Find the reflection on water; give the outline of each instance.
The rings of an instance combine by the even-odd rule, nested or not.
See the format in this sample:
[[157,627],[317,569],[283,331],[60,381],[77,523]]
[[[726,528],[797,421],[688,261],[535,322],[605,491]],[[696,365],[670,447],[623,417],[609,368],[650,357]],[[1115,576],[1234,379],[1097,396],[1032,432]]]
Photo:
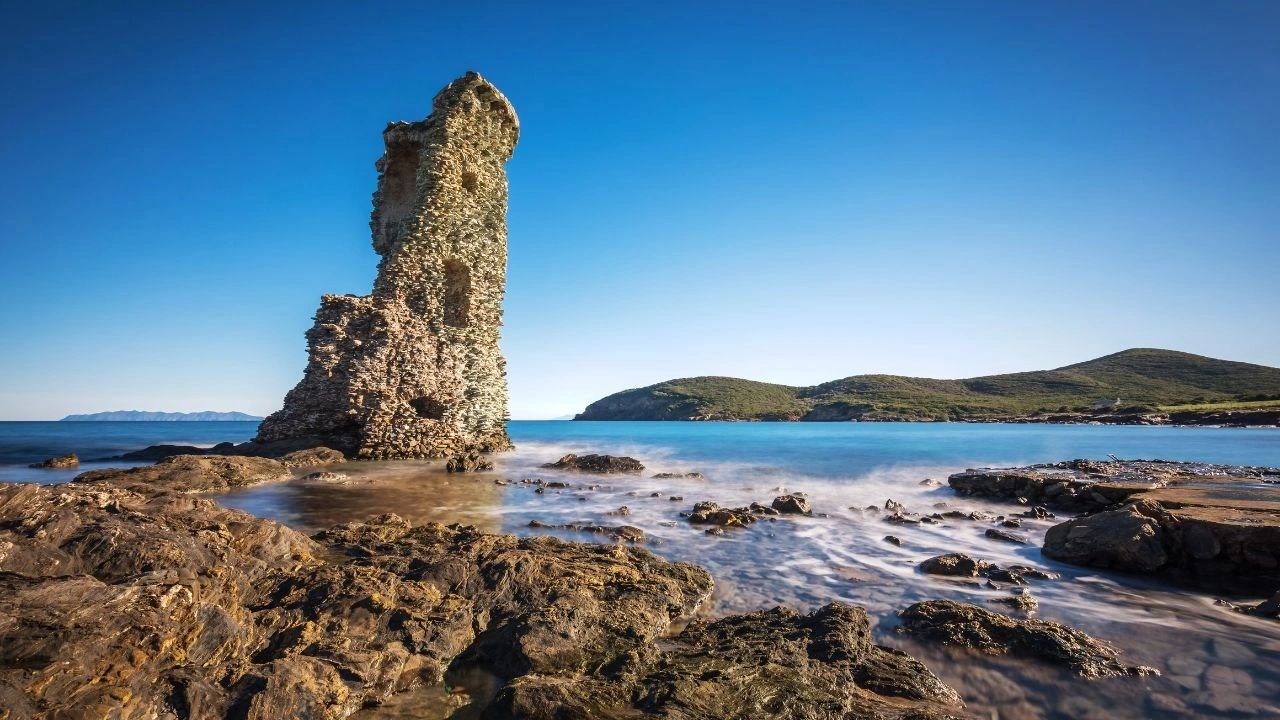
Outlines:
[[[650,549],[670,559],[694,562],[708,569],[718,584],[707,614],[738,613],[782,604],[809,609],[836,599],[860,604],[879,620],[878,639],[920,657],[963,694],[976,716],[1005,718],[1165,717],[1187,707],[1196,716],[1280,715],[1280,623],[1231,613],[1213,603],[1213,596],[1056,563],[1041,556],[1038,547],[1052,520],[1023,520],[1018,532],[1031,540],[1025,547],[984,538],[989,523],[950,519],[939,525],[893,525],[865,507],[893,499],[920,513],[946,508],[1011,514],[1015,508],[955,497],[949,488],[921,485],[925,478],[943,479],[961,466],[915,464],[853,473],[806,473],[770,465],[700,458],[695,463],[664,447],[524,442],[519,450],[498,457],[496,471],[471,475],[446,475],[438,462],[353,463],[334,468],[350,476],[350,485],[292,482],[249,489],[222,497],[224,503],[310,531],[392,511],[414,522],[469,523],[492,532],[554,534],[569,540],[598,541],[597,535],[528,528],[531,519],[548,524],[630,524],[644,529]],[[1058,581],[1031,581],[1031,591],[1041,603],[1035,616],[1062,621],[1118,645],[1127,663],[1157,666],[1165,676],[1083,682],[1056,667],[918,644],[894,633],[896,611],[920,599],[948,598],[984,604],[1011,591],[977,582],[920,575],[915,564],[933,555],[958,551],[1000,564],[1036,565],[1062,574]],[[807,493],[817,516],[768,519],[716,538],[679,517],[700,499],[736,506],[771,499],[783,491]],[[649,465],[642,477],[572,475],[539,468],[567,451],[625,451]],[[378,717],[446,717],[462,703],[456,696],[418,697],[413,713],[381,711]],[[653,479],[653,472],[704,472],[707,480]],[[522,478],[564,481],[570,487],[539,492]],[[632,513],[625,517],[608,515],[625,504]],[[901,547],[883,541],[887,533],[902,539]]]

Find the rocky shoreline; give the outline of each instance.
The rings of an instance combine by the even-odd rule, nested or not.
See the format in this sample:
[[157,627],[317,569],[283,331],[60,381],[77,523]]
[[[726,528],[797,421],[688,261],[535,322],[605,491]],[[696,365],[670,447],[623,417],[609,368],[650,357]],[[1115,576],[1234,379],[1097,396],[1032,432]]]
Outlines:
[[[960,696],[917,659],[872,641],[872,620],[863,608],[836,601],[805,614],[783,608],[702,620],[698,611],[715,587],[710,574],[695,565],[665,560],[637,546],[628,526],[580,528],[612,537],[613,544],[585,544],[544,537],[516,538],[461,525],[413,524],[390,514],[308,535],[221,505],[199,494],[291,479],[337,454],[321,449],[279,460],[258,457],[174,455],[146,467],[88,472],[61,486],[8,485],[0,491],[0,702],[13,716],[344,717],[427,688],[453,686],[468,691],[436,698],[482,718],[630,717],[638,713],[673,718],[941,718],[965,714]],[[1062,665],[1084,678],[1146,674],[1151,670],[1121,663],[1117,649],[1058,623],[1017,618],[967,603],[939,600],[903,608],[900,632],[922,641]],[[821,519],[802,494],[788,494],[733,511],[704,501],[687,518],[717,530],[790,515]],[[980,577],[1015,588],[1006,605],[1017,614],[1034,610],[1035,600],[1020,584],[1054,577],[1033,567],[996,567],[978,560],[933,558],[934,573]],[[561,461],[561,468],[602,477],[643,467],[631,458],[584,456]],[[914,514],[890,500],[883,510],[886,521],[904,525],[937,523],[942,513]]]
[[961,495],[998,499],[1084,513],[1052,527],[1045,536],[1043,555],[1077,565],[1160,576],[1175,582],[1214,591],[1272,594],[1280,590],[1280,469],[1165,461],[1073,461],[1016,468],[971,470],[951,475],[948,484]]

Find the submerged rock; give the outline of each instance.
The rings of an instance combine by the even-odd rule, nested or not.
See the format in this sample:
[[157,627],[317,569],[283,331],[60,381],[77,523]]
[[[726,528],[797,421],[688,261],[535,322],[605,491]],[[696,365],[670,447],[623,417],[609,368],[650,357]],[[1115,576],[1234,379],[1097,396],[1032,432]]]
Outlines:
[[656,479],[677,479],[700,480],[706,480],[705,476],[699,472],[686,472],[682,473],[668,472],[655,473],[652,478]]
[[996,604],[1003,604],[1022,612],[1033,612],[1038,606],[1038,601],[1027,589],[1019,589],[1010,596],[991,599],[989,602]]
[[988,538],[1015,544],[1027,544],[1028,540],[1024,537],[998,528],[988,528],[985,532],[985,536]]
[[633,526],[626,525],[618,526],[611,526],[581,523],[547,524],[535,519],[530,521],[527,526],[536,529],[554,529],[605,535],[614,540],[636,543],[643,543],[647,540],[643,529]]
[[603,474],[637,474],[643,471],[644,467],[640,462],[631,457],[594,454],[580,456],[573,454],[567,454],[554,463],[543,464],[544,468]]
[[1082,632],[1056,622],[1043,620],[1019,620],[970,604],[944,600],[935,600],[913,604],[899,614],[903,622],[901,631],[919,638],[977,650],[989,654],[1015,654],[1067,666],[1083,678],[1097,678],[1114,676],[1160,674],[1152,668],[1124,665],[1119,660],[1119,652],[1110,646],[1094,639]]
[[63,455],[49,458],[41,462],[30,464],[29,468],[67,469],[79,467],[79,458],[74,452]]
[[315,483],[336,484],[349,484],[353,481],[347,474],[328,471],[318,471],[310,473],[303,477],[304,481]]

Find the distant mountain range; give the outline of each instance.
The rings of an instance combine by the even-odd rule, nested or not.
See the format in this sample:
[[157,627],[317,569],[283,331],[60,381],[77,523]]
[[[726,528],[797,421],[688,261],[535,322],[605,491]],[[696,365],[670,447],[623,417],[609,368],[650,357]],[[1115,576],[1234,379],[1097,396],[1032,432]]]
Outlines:
[[1077,421],[1071,414],[1211,413],[1280,408],[1280,369],[1159,349],[1133,349],[1052,370],[1005,374],[955,380],[945,380],[886,375],[859,375],[804,388],[726,377],[699,377],[671,380],[646,387],[618,392],[590,404],[576,420],[797,420],[820,421],[865,420],[989,420],[1060,416],[1064,422]]
[[86,421],[142,421],[153,422],[157,421],[172,422],[195,421],[260,421],[264,418],[239,412],[218,412],[210,411],[185,413],[179,412],[157,412],[130,410],[68,415],[60,420],[65,422]]

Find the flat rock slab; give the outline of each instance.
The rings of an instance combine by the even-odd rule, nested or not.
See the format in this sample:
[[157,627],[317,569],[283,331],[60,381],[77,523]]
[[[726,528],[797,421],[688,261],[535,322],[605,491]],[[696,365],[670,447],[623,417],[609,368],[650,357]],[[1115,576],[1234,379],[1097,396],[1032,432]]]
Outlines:
[[1081,512],[1096,511],[1134,499],[1148,498],[1190,505],[1260,509],[1280,511],[1280,489],[1271,484],[1280,482],[1280,469],[1260,467],[1165,461],[1109,461],[1073,460],[1063,462],[1011,468],[970,469],[950,476],[947,482],[958,494],[1004,500],[1021,500],[1054,508]]
[[77,476],[72,482],[86,484],[103,484],[132,489],[145,494],[160,491],[184,493],[203,493],[224,492],[229,490],[292,477],[289,466],[278,460],[256,457],[209,455],[173,455],[152,465],[125,469],[107,469],[90,471]]

